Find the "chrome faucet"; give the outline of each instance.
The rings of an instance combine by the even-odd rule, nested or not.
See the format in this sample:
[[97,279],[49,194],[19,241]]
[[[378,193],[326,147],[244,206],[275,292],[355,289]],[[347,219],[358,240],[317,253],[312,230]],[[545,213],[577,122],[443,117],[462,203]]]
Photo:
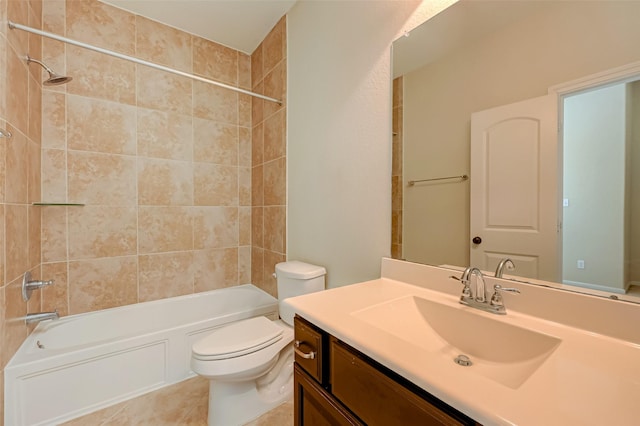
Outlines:
[[498,278],[502,278],[503,274],[503,271],[505,267],[506,266],[508,270],[514,270],[515,266],[512,260],[508,258],[503,258],[499,263],[497,266],[494,277]]
[[[486,291],[484,277],[481,271],[475,267],[467,267],[459,278],[455,276],[450,276],[450,278],[460,281],[464,285],[459,303],[465,305],[495,314],[506,314],[506,309],[503,302],[501,292],[521,293],[517,288],[505,288],[498,284],[494,285],[494,292],[490,300],[486,300]],[[476,274],[475,286],[471,286],[471,277]]]
[[47,312],[35,313],[27,314],[25,318],[25,324],[29,324],[46,320],[52,320],[60,318],[56,309],[55,311],[51,312]]
[[[486,300],[485,289],[485,285],[484,278],[482,272],[478,268],[474,267],[467,267],[463,273],[461,279],[461,281],[470,283],[470,280],[473,275],[476,275],[475,289],[471,291],[472,299],[483,304]],[[469,285],[470,289],[472,287]]]

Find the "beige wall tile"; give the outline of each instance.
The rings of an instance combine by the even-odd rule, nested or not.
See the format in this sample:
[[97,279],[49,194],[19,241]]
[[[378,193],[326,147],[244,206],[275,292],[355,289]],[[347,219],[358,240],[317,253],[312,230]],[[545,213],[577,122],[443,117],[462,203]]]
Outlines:
[[68,302],[68,262],[59,262],[55,263],[42,263],[42,280],[54,280],[54,284],[42,289],[42,311],[51,311],[58,310],[59,316],[65,316],[69,315]]
[[135,55],[135,16],[124,11],[95,0],[66,0],[66,33],[69,38],[129,55]]
[[256,247],[253,243],[251,253],[251,275],[252,283],[258,287],[263,289],[264,281],[264,249]]
[[[0,204],[5,202],[5,184],[7,183],[6,178],[6,161],[7,143],[0,143]],[[8,128],[4,121],[0,120],[0,128],[4,129]]]
[[239,127],[239,153],[238,166],[244,166],[249,167],[252,165],[251,154],[252,156],[251,135],[251,129],[249,128]]
[[251,226],[252,220],[251,215],[252,211],[252,207],[239,207],[239,239],[238,244],[241,246],[249,246],[251,243],[251,234],[252,230]]
[[194,163],[194,204],[200,206],[238,206],[238,168],[234,166],[200,163]]
[[192,35],[179,30],[136,15],[136,54],[138,58],[187,72],[192,72]]
[[72,76],[74,80],[70,83],[64,86],[68,93],[94,98],[114,101],[135,106],[136,98],[136,67],[134,63],[70,45],[66,45],[66,66],[68,75]]
[[42,160],[42,171],[41,175],[42,189],[42,200],[48,202],[53,202],[64,203],[67,199],[67,180],[66,151],[58,149],[43,149],[41,154]]
[[193,205],[193,176],[192,163],[188,162],[169,160],[140,158],[138,161],[138,205]]
[[239,145],[239,135],[238,126],[198,118],[194,118],[194,157],[199,162],[229,165],[238,165]]
[[257,47],[251,55],[251,74],[252,86],[255,90],[257,85],[262,82],[263,76],[263,42]]
[[235,86],[238,84],[238,52],[235,50],[211,41],[198,37],[193,37],[193,48],[194,52],[193,69],[194,73],[218,81]]
[[27,203],[28,199],[29,166],[28,149],[28,140],[18,131],[12,126],[7,126],[7,128],[12,134],[11,139],[2,139],[2,143],[6,143],[6,156],[5,160],[6,174],[6,178],[5,201],[12,203]]
[[264,121],[264,161],[267,162],[282,157],[286,155],[286,117],[285,110],[281,109],[276,113],[272,115]]
[[141,206],[138,210],[138,216],[139,254],[192,250],[194,246],[193,241],[193,220],[190,212],[190,208],[184,207],[152,207]]
[[251,167],[239,167],[239,205],[244,206],[251,206]]
[[40,146],[42,133],[42,93],[40,81],[32,78],[29,78],[28,88],[29,92],[28,124],[28,134],[30,139]]
[[195,250],[204,249],[234,247],[238,247],[239,235],[239,213],[237,207],[201,207],[195,208],[194,217],[194,246]]
[[248,90],[252,90],[251,79],[251,56],[241,52],[238,52],[238,87]]
[[42,124],[42,147],[52,149],[65,149],[66,145],[66,97],[64,94],[55,92],[48,90],[43,90],[42,95],[43,99],[42,104],[43,109]]
[[267,73],[273,69],[277,64],[283,60],[286,54],[286,19],[284,16],[274,27],[265,38],[263,42],[263,53],[264,63],[263,65],[264,73]]
[[5,282],[10,282],[22,276],[29,268],[29,234],[28,207],[25,205],[5,205],[5,234],[6,238],[5,247]]
[[189,294],[193,293],[193,252],[189,251],[154,255],[147,255],[139,256],[139,301],[142,302]]
[[82,207],[70,208],[68,213],[69,245],[69,259],[73,260],[131,255],[136,254],[137,235],[136,222],[136,207],[117,207],[105,205],[97,206],[87,206]]
[[83,261],[69,262],[69,314],[75,314],[131,304],[137,302],[137,256],[116,257]]
[[251,230],[251,237],[252,247],[263,248],[264,246],[264,207],[252,207]]
[[[70,75],[67,73],[66,58],[66,44],[58,41],[46,38],[42,38],[42,47],[43,51],[42,56],[42,61],[48,65],[53,70],[60,75]],[[68,84],[62,84],[64,85],[52,86],[48,86],[42,90],[65,93],[67,92]],[[40,80],[43,81],[49,76],[45,73]],[[78,84],[78,81],[74,81],[74,85]],[[59,34],[61,33],[54,31],[50,31]],[[76,77],[72,75],[71,77]]]
[[[2,288],[6,284],[5,279],[5,221],[5,208],[4,204],[0,204],[0,293]],[[2,314],[0,314],[0,340],[2,337],[1,331],[2,321]],[[0,361],[1,359],[1,352],[0,354]],[[0,306],[3,306],[1,302]]]
[[[28,2],[21,0],[7,0],[7,18],[11,21],[25,25],[29,24],[29,19]],[[7,31],[6,34],[9,44],[18,52],[28,52],[28,33],[21,31]]]
[[[262,122],[264,117],[264,105],[265,101],[260,98],[252,97],[252,126],[256,126]],[[255,93],[262,94],[264,93],[264,83],[261,81],[259,84],[255,85],[253,90]]]
[[69,202],[92,204],[121,205],[136,205],[136,157],[76,151],[68,151],[67,159],[68,173],[68,198]]
[[246,127],[250,127],[252,122],[252,97],[248,95],[244,94],[238,94],[238,125]]
[[[5,76],[7,75],[7,54],[6,54],[8,45],[6,40],[4,37],[0,37],[0,75],[2,75],[2,78],[0,78],[0,93],[5,94],[7,93],[7,80]],[[7,99],[6,95],[2,95],[4,96],[0,96],[0,119],[6,118],[6,109]],[[5,22],[5,20],[0,16],[1,22]],[[3,13],[0,10],[0,15]],[[5,26],[0,25],[1,28]],[[1,3],[4,0],[0,0]]]
[[189,161],[193,159],[193,120],[191,116],[168,112],[139,108],[137,108],[137,151],[139,156],[146,157]]
[[68,119],[67,124],[67,149],[118,154],[136,155],[136,111],[134,106],[80,96],[68,95],[67,102]]
[[[68,208],[64,207],[57,206],[53,207],[42,207],[42,258],[43,262],[52,262],[63,261],[67,259],[68,252],[67,229],[67,212]],[[71,207],[71,209],[77,209],[83,207]]]
[[42,6],[43,24],[43,28],[45,31],[52,32],[59,34],[66,34],[65,21],[66,8],[65,5],[65,0],[44,0]]
[[190,79],[165,72],[142,66],[137,66],[136,81],[138,106],[157,110],[168,111],[183,114],[190,114],[192,103],[192,85],[194,82]]
[[238,94],[230,90],[196,81],[194,84],[193,114],[197,117],[234,125],[238,123]]
[[264,94],[269,97],[280,100],[282,103],[281,105],[277,103],[269,101],[264,101],[264,118],[268,117],[277,111],[285,107],[286,103],[286,66],[285,62],[281,62],[271,71],[265,75],[264,82]]
[[28,265],[29,269],[38,267],[41,261],[41,239],[42,207],[36,206],[27,206],[28,210],[28,238],[29,250]]
[[13,49],[7,49],[7,60],[6,87],[10,89],[6,93],[6,115],[7,121],[25,135],[28,134],[28,103],[29,99],[28,94],[28,70],[25,61],[16,54]]
[[211,290],[238,285],[238,247],[234,248],[215,249],[199,250],[195,252],[194,267],[195,267],[194,286],[195,291],[198,292]]
[[281,157],[281,158],[264,164],[264,206],[281,205],[286,204],[286,159]]
[[252,167],[252,188],[251,186],[252,194],[252,206],[260,206],[264,205],[264,187],[263,166]]
[[27,145],[28,150],[28,160],[27,164],[28,170],[28,203],[38,202],[41,201],[41,146],[30,140]]
[[281,253],[285,252],[286,215],[286,207],[282,206],[272,206],[264,208],[264,249],[271,251]]
[[264,161],[264,127],[263,122],[259,124],[254,126],[252,130],[252,165],[255,166],[261,165]]
[[247,284],[251,283],[251,246],[240,246],[238,249],[238,278],[239,284]]

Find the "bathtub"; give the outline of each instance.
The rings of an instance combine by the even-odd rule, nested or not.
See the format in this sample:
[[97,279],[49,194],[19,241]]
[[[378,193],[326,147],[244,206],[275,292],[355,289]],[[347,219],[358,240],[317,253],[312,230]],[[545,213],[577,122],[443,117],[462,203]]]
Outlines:
[[5,368],[5,425],[54,425],[162,387],[173,384],[194,376],[189,366],[192,344],[216,327],[245,318],[261,316],[277,319],[277,299],[250,284],[217,290],[65,317],[58,320],[39,323]]

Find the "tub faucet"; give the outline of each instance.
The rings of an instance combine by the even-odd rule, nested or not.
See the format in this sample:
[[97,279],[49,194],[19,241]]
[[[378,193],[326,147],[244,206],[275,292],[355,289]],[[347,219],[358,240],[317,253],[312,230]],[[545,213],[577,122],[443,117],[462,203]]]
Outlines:
[[503,274],[503,271],[505,267],[506,266],[508,270],[514,270],[515,266],[512,260],[508,258],[503,258],[499,263],[497,266],[494,277],[498,278],[502,278]]
[[56,309],[55,311],[51,312],[47,312],[35,313],[27,314],[25,318],[25,324],[29,324],[46,320],[52,320],[60,318]]

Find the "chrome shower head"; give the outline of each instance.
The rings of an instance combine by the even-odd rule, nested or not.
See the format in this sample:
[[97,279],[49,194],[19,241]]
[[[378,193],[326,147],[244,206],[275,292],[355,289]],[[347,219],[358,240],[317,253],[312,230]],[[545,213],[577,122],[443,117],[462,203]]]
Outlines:
[[32,62],[39,64],[49,75],[49,78],[43,82],[43,85],[50,86],[59,85],[64,84],[72,80],[72,77],[64,76],[59,75],[50,68],[40,61],[32,58],[27,54],[26,59],[28,64]]

